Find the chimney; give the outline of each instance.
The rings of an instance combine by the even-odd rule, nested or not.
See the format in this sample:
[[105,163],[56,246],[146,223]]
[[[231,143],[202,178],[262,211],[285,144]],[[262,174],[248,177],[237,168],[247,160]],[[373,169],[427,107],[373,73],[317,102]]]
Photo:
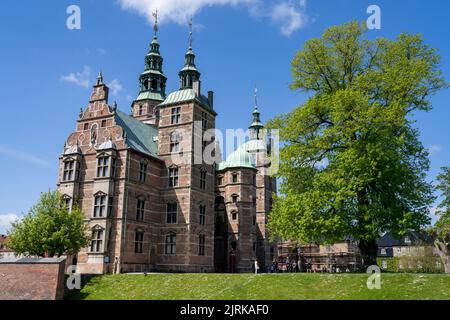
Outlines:
[[214,92],[212,91],[208,91],[208,100],[209,104],[212,109],[214,108]]
[[201,88],[201,84],[200,80],[197,80],[193,82],[193,89],[196,95],[199,96],[200,96]]

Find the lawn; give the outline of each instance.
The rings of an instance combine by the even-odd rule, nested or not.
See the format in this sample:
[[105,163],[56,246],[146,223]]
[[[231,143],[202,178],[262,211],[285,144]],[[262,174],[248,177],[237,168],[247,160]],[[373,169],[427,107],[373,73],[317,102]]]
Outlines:
[[144,275],[138,274],[106,275],[92,278],[82,290],[71,295],[69,299],[110,300],[223,300],[339,300],[343,299],[358,300],[378,299],[382,300],[435,299],[443,299],[450,300],[450,275],[438,274],[399,274],[387,273],[381,275],[381,289],[369,290],[366,285],[368,276],[364,274],[286,274],[262,274],[258,275],[248,274],[152,274]]

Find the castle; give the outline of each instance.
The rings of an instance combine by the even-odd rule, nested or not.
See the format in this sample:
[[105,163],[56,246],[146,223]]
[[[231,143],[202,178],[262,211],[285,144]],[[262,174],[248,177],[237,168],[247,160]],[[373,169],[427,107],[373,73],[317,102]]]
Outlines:
[[214,93],[210,91],[202,96],[200,74],[196,66],[191,40],[185,58],[185,63],[179,73],[180,85],[179,90],[166,95],[166,77],[163,72],[163,62],[155,23],[155,34],[145,61],[145,71],[139,76],[140,92],[131,106],[131,115],[119,110],[116,103],[109,104],[108,97],[109,90],[99,73],[87,107],[80,111],[75,130],[67,139],[60,160],[58,189],[63,196],[69,209],[75,204],[81,208],[92,237],[91,244],[71,260],[81,273],[94,274],[132,272],[251,272],[256,259],[262,270],[268,269],[275,254],[276,247],[269,243],[266,231],[267,215],[271,210],[272,196],[276,189],[276,179],[266,174],[270,163],[267,156],[270,149],[262,136],[263,128],[256,105],[249,131],[251,136],[222,162],[214,134],[206,134],[215,128],[217,114],[214,107]]

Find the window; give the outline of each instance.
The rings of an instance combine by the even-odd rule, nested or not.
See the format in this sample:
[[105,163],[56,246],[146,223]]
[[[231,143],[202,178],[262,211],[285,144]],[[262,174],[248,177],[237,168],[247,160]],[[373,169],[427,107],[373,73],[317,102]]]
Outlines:
[[[143,106],[141,105],[139,105],[138,111],[138,115],[141,116],[143,115]],[[148,85],[148,84],[146,84],[145,86],[147,89]]]
[[204,131],[207,130],[207,113],[202,111],[202,128]]
[[238,201],[238,195],[234,194],[232,196],[232,201],[233,203],[237,203]]
[[251,197],[254,198],[252,200],[252,204],[254,208],[256,208],[257,202],[255,197]]
[[171,113],[171,124],[178,124],[180,122],[181,112],[181,107],[174,107],[176,108],[172,108]]
[[218,184],[219,186],[223,185],[223,178],[224,177],[220,176],[218,178]]
[[75,161],[73,160],[68,161],[64,162],[64,166],[63,181],[72,181],[74,177]]
[[145,183],[146,181],[147,171],[148,165],[147,161],[143,160],[140,164],[139,181],[141,183]]
[[112,215],[113,211],[113,203],[114,199],[113,197],[109,197],[108,202],[108,209],[107,216],[110,217]]
[[237,183],[238,181],[238,174],[237,173],[233,173],[232,176],[232,181],[233,183]]
[[135,235],[135,253],[143,253],[143,249],[144,233],[141,231],[137,231]]
[[114,178],[116,173],[116,161],[118,161],[114,158],[112,158],[111,163],[111,177]]
[[206,207],[205,205],[201,205],[199,209],[200,209],[199,220],[199,224],[201,225],[205,225],[206,223]]
[[204,256],[205,254],[205,235],[199,235],[198,250],[198,255],[200,256]]
[[176,253],[176,234],[174,233],[168,233],[170,234],[166,235],[165,242],[165,254],[168,255],[175,255]]
[[103,177],[107,177],[108,173],[109,165],[109,156],[102,156],[98,158],[97,167],[97,177],[101,178]]
[[167,223],[172,224],[177,223],[177,203],[175,202],[169,202],[168,204],[167,202],[166,216],[167,214],[166,221]]
[[107,126],[107,121],[106,120],[102,120],[101,125],[102,129],[103,128]]
[[139,199],[138,198],[137,203],[136,220],[141,221],[145,220],[144,219],[145,207],[145,200],[141,199]]
[[177,132],[173,132],[170,136],[170,153],[178,153],[180,148],[179,149],[180,140],[179,133]]
[[71,209],[71,205],[72,199],[68,196],[63,196],[63,200],[67,209],[70,211]]
[[171,167],[173,168],[169,168],[169,187],[173,187],[178,186],[178,167]]
[[233,212],[231,213],[232,219],[233,220],[237,220],[237,212]]
[[158,86],[158,83],[154,78],[151,83],[151,89],[154,91],[156,91]]
[[103,243],[103,230],[99,229],[95,230],[94,229],[92,233],[91,248],[91,252],[100,252],[102,251]]
[[84,129],[85,131],[89,129],[89,123],[85,123],[84,125]]
[[205,190],[206,190],[207,171],[203,169],[202,169],[200,173],[200,189]]
[[106,195],[97,195],[99,196],[95,196],[94,207],[94,218],[98,218],[103,217],[106,209]]
[[381,255],[386,255],[386,249],[385,248],[381,248]]

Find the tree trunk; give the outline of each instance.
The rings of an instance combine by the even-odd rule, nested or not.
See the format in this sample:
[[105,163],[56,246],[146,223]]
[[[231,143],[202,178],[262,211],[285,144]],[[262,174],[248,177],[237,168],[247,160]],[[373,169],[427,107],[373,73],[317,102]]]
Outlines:
[[358,245],[360,252],[362,260],[362,268],[364,272],[368,267],[373,265],[377,265],[377,261],[376,261],[378,249],[377,240],[373,239],[369,239],[371,240],[360,240]]
[[444,242],[442,242],[438,240],[435,241],[435,246],[438,251],[439,257],[440,255],[441,260],[444,265],[444,269],[446,274],[450,274],[450,252]]

